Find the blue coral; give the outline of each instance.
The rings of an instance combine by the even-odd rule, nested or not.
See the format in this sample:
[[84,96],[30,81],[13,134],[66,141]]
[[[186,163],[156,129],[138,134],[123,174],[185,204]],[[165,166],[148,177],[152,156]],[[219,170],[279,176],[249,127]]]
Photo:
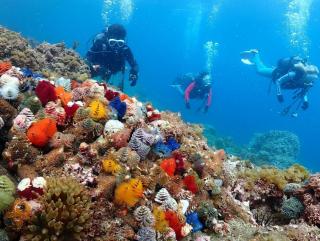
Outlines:
[[202,230],[203,228],[204,227],[199,218],[199,216],[197,212],[192,212],[186,215],[186,222],[191,225],[193,229],[192,228],[192,232],[197,232]]
[[158,156],[161,158],[165,157],[169,157],[170,156],[172,151],[167,145],[160,141],[161,142],[157,142],[152,148],[152,151]]
[[126,103],[121,101],[119,96],[116,97],[109,103],[110,107],[111,107],[117,111],[118,119],[121,120],[122,120],[126,113],[127,107]]
[[176,138],[170,137],[169,137],[166,142],[167,147],[172,151],[176,150],[180,148],[180,144],[174,139]]
[[292,197],[286,200],[282,203],[281,212],[287,219],[295,219],[299,218],[300,214],[303,212],[304,208],[303,204],[300,201],[300,200],[295,197]]

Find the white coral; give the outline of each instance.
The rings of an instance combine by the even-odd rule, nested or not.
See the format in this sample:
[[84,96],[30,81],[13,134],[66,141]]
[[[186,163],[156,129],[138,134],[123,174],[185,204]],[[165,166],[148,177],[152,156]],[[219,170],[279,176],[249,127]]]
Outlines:
[[171,196],[167,190],[166,188],[162,188],[162,190],[161,188],[157,194],[156,193],[155,201],[161,204],[162,204],[167,200],[170,198],[171,198]]
[[105,135],[112,134],[113,134],[123,129],[124,129],[124,124],[121,122],[117,120],[110,120],[106,122],[104,129],[104,133]]
[[13,77],[7,74],[3,74],[0,78],[0,86],[1,84],[0,92],[0,96],[1,96],[5,99],[7,99],[12,100],[17,98],[19,94],[19,79],[15,77]]
[[69,79],[63,78],[65,77],[60,77],[59,79],[55,80],[55,84],[56,86],[60,86],[64,88],[64,90],[69,91],[71,91],[71,80]]

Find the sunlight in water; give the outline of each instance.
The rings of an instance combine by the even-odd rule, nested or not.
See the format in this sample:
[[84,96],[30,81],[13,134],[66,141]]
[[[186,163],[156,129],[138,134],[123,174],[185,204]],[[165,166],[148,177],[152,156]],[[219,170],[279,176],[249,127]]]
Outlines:
[[290,0],[288,7],[288,11],[286,15],[287,19],[287,24],[289,39],[291,46],[297,50],[301,54],[308,56],[308,51],[310,42],[307,35],[306,30],[310,15],[310,10],[313,0]]
[[130,21],[134,8],[134,1],[132,0],[104,0],[103,10],[102,13],[102,17],[106,25],[110,25],[112,17],[119,16],[121,21],[124,23],[126,23]]
[[218,51],[219,43],[215,43],[212,41],[208,41],[204,44],[204,48],[206,59],[206,70],[211,74],[213,69],[213,65],[214,59],[218,54]]
[[134,7],[134,3],[133,0],[120,0],[120,12],[122,21],[126,22],[130,21],[130,19],[132,15]]
[[223,1],[221,0],[216,2],[212,5],[208,18],[208,21],[210,25],[213,25],[214,24],[220,9]]

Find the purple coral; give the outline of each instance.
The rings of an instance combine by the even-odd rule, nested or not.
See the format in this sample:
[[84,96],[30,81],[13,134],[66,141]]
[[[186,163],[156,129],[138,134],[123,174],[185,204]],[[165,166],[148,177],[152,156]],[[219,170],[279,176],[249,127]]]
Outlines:
[[141,128],[138,128],[133,134],[129,142],[129,146],[132,150],[136,151],[141,158],[141,159],[145,159],[149,152],[150,152],[151,146],[152,145],[154,144],[156,140],[155,136],[146,132]]
[[138,237],[137,238],[138,241],[156,241],[156,233],[154,229],[147,227],[143,227],[140,229],[139,230],[137,234]]

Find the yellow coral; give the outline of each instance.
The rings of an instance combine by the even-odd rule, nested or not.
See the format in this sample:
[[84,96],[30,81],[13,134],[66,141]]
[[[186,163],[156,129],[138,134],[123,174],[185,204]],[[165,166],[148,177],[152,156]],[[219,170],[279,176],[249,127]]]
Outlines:
[[127,206],[131,207],[135,206],[143,194],[143,189],[142,182],[138,179],[133,178],[126,182],[121,183],[116,189],[115,192],[115,202],[119,204],[123,204]]
[[166,230],[169,226],[167,220],[165,218],[165,212],[158,207],[155,207],[153,211],[153,213],[155,220],[155,230],[162,233],[166,231]]
[[246,182],[246,186],[248,189],[252,189],[256,181],[260,179],[268,183],[276,185],[279,189],[283,190],[283,189],[287,183],[292,182],[301,182],[307,179],[309,175],[307,170],[301,166],[297,164],[295,164],[287,169],[283,170],[272,167],[267,167],[259,169],[249,169],[245,170],[242,174],[240,174],[241,177],[246,178],[247,184]]
[[122,168],[121,167],[118,163],[112,160],[108,159],[104,160],[103,159],[102,164],[103,169],[106,173],[110,173],[114,175],[115,174],[121,171]]
[[103,103],[99,100],[94,100],[90,102],[89,107],[89,114],[92,119],[96,121],[98,121],[106,118],[107,116],[107,112],[105,104]]

